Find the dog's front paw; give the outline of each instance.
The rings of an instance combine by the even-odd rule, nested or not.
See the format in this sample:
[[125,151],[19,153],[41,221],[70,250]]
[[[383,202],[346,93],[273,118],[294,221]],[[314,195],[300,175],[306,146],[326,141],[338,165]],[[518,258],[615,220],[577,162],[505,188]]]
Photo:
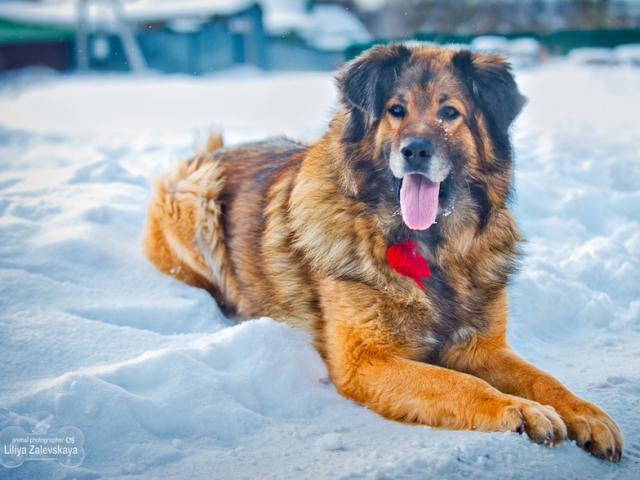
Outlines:
[[579,399],[575,403],[561,410],[561,415],[568,429],[569,438],[576,441],[578,445],[596,457],[615,462],[621,459],[623,448],[623,438],[620,430],[616,423],[602,410],[594,404]]
[[567,439],[567,429],[562,419],[553,407],[524,399],[514,397],[508,406],[502,409],[501,414],[501,430],[508,430],[520,433],[526,432],[530,439],[537,443],[552,445],[559,443]]

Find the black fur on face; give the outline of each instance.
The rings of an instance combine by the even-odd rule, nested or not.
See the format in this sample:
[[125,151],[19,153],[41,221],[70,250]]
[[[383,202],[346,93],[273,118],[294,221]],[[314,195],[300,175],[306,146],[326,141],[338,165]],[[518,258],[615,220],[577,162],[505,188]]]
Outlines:
[[499,157],[501,151],[506,150],[505,155],[510,156],[510,144],[508,136],[509,128],[528,100],[519,91],[511,70],[511,65],[498,55],[474,53],[466,50],[461,50],[452,57],[452,64],[458,75],[466,87],[478,110],[483,113],[489,129],[490,136],[496,141]]
[[343,135],[343,141],[347,143],[354,143],[363,139],[374,122],[380,118],[384,111],[385,105],[402,68],[411,55],[411,51],[407,47],[400,45],[376,46],[368,50],[364,54],[347,64],[337,75],[337,80],[342,102],[348,110],[348,116]]
[[[520,93],[512,73],[511,65],[502,57],[494,54],[474,53],[462,50],[456,53],[451,60],[454,70],[463,83],[473,104],[473,109],[482,115],[488,130],[488,134],[494,148],[494,158],[492,164],[483,166],[487,175],[486,181],[492,183],[503,192],[503,202],[508,201],[512,193],[511,179],[512,159],[512,147],[509,135],[509,128],[527,102],[527,98]],[[476,183],[476,188],[471,190],[481,213],[481,224],[485,223],[493,207],[486,201],[485,188]],[[480,134],[474,124],[473,134],[480,143]]]

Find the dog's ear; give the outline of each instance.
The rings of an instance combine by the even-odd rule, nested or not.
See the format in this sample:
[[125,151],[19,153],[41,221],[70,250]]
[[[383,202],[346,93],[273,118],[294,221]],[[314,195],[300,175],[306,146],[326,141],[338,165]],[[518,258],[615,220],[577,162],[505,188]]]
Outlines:
[[397,79],[402,66],[410,56],[411,52],[407,47],[400,45],[393,45],[385,46],[379,45],[371,48],[350,62],[337,74],[336,78],[341,95],[341,101],[351,111],[345,135],[349,141],[357,141],[363,137],[372,122],[380,118],[383,112],[385,104]]
[[510,126],[528,100],[519,91],[511,70],[511,66],[502,56],[493,54],[475,53],[465,50],[456,53],[452,58],[452,62],[475,101],[490,122],[494,124],[500,133],[507,133]]

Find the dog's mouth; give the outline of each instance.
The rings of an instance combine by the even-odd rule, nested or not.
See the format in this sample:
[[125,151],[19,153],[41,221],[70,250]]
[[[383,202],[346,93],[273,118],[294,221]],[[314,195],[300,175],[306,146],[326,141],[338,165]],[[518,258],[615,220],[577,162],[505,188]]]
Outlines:
[[[396,185],[397,199],[400,205],[400,211],[404,222],[411,230],[426,230],[435,223],[439,213],[446,217],[452,211],[451,193],[453,178],[452,172],[441,182],[434,182],[421,173],[410,173],[395,179]],[[448,202],[450,204],[442,208]]]

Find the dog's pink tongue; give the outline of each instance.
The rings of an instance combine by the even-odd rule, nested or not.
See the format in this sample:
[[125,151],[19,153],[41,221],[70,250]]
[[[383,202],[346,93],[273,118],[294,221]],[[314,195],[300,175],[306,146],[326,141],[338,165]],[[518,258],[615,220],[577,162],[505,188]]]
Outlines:
[[425,177],[419,174],[409,174],[404,176],[400,192],[400,202],[402,215],[404,223],[410,228],[414,230],[424,230],[430,227],[434,222],[437,214],[439,190],[440,183],[432,182]]

